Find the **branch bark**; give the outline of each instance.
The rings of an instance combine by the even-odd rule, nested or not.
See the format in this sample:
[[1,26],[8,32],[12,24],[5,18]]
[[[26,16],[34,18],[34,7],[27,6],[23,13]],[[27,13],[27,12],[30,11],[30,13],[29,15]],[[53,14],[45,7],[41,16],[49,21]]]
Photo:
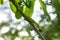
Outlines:
[[28,21],[33,28],[39,36],[40,39],[42,40],[46,40],[44,36],[42,35],[40,31],[42,30],[40,29],[38,24],[30,17],[26,15],[25,16],[25,12],[24,14],[20,9],[20,7],[16,4],[14,0],[10,0],[15,6],[16,8],[21,14],[25,19],[27,21]]

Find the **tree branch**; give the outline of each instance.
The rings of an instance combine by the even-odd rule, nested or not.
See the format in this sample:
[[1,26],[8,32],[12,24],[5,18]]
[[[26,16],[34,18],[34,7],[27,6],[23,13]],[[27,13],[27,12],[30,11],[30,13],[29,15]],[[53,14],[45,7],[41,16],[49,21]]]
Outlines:
[[38,34],[40,39],[42,40],[46,40],[43,35],[42,35],[40,31],[42,30],[40,29],[38,24],[30,17],[26,15],[25,16],[25,12],[24,14],[20,9],[20,7],[16,4],[14,0],[10,0],[15,6],[16,8],[21,14],[25,19],[26,20],[30,23],[33,28],[37,33]]

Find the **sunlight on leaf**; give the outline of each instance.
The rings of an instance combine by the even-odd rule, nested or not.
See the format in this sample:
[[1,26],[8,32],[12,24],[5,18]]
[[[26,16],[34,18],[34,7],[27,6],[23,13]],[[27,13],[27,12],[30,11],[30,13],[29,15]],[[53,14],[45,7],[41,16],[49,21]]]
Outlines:
[[15,6],[14,6],[12,2],[10,2],[10,7],[13,12],[16,13],[16,11],[17,11]]
[[20,12],[18,12],[16,8],[12,2],[10,2],[10,6],[11,10],[15,13],[15,17],[18,19],[22,17],[21,16]]
[[23,8],[23,12],[27,14],[26,15],[31,17],[33,13],[34,9],[34,6],[35,0],[30,0],[26,2],[25,1],[25,6]]

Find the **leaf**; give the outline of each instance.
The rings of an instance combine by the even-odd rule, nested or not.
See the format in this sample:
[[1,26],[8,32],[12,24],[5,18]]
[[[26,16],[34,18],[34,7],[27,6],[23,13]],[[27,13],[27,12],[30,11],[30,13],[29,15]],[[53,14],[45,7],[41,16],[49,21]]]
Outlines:
[[29,10],[25,5],[23,8],[23,12],[26,14],[24,15],[31,16],[30,8]]
[[31,17],[34,9],[34,4],[35,0],[30,0],[26,2],[23,8],[23,12],[28,16]]
[[44,11],[44,15],[47,17],[47,21],[49,21],[51,19],[48,13],[46,8],[46,4],[43,4],[45,3],[41,0],[39,0],[39,2],[43,11]]
[[31,2],[29,1],[25,3],[26,7],[30,8],[31,6]]
[[10,2],[10,7],[13,12],[16,13],[17,9],[16,8],[13,4],[14,3]]
[[41,6],[41,7],[43,10],[46,15],[48,13],[46,9],[46,6],[42,0],[39,0],[39,2]]
[[14,3],[10,2],[10,6],[11,10],[15,13],[15,17],[18,19],[22,17],[21,16],[20,12],[18,12],[16,8],[13,4]]
[[16,0],[14,1],[18,4],[21,0]]
[[21,18],[21,14],[17,11],[16,10],[15,16],[17,19]]
[[3,4],[4,2],[4,0],[0,0],[0,4]]

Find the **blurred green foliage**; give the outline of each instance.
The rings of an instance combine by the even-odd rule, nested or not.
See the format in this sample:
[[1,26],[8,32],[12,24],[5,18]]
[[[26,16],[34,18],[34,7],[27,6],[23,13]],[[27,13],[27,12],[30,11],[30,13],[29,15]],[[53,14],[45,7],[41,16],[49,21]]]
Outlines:
[[3,4],[4,2],[4,0],[0,0],[0,4]]
[[[60,0],[51,0],[48,4],[48,1],[46,1],[46,4],[44,1],[40,0],[38,0],[40,4],[41,8],[40,6],[41,10],[43,10],[44,14],[42,15],[41,16],[42,19],[40,21],[39,26],[41,22],[42,23],[43,21],[44,24],[44,26],[43,24],[40,28],[43,30],[42,33],[44,35],[46,39],[47,40],[56,40],[54,39],[60,40]],[[27,1],[21,0],[15,0],[16,4],[20,7],[22,12],[26,14],[27,16],[31,17],[34,10],[33,11],[34,7],[35,0],[25,0]],[[19,31],[17,29],[13,35],[11,32],[12,28],[11,27],[10,31],[3,35],[6,35],[12,39],[10,40],[14,40],[14,38],[18,36],[19,38],[18,32],[23,31],[23,29],[27,29],[24,31],[27,31],[29,35],[30,36],[24,36],[23,35],[22,40],[34,40],[34,38],[31,34],[30,32],[32,29],[31,25],[27,24],[29,25],[24,26],[26,27]],[[52,14],[56,14],[57,15],[55,19],[53,20],[51,20],[51,18],[49,14],[51,13],[48,13],[47,9],[47,5],[49,5],[53,7],[51,8],[55,10],[56,11],[52,12]],[[14,12],[17,19],[21,18],[21,16],[13,4],[10,2],[11,10]],[[0,0],[0,3],[4,3],[2,1],[4,0]],[[49,23],[47,24],[45,24],[45,20],[47,22]],[[51,24],[49,24],[50,21]],[[1,23],[0,27],[2,25]],[[52,9],[52,11],[53,11],[53,10]],[[4,25],[4,24],[3,23],[3,25]]]

